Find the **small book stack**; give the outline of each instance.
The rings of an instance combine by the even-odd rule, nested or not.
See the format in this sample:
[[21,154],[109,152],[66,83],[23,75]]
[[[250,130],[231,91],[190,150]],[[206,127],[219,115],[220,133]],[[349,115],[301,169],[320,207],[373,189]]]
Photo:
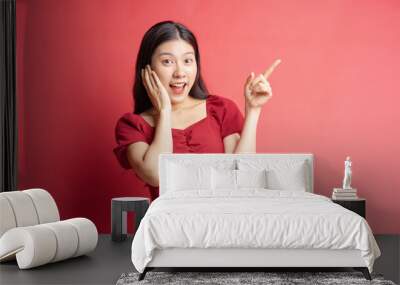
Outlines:
[[332,195],[332,199],[337,200],[354,200],[358,199],[357,193],[357,189],[354,188],[350,189],[334,188],[333,191]]

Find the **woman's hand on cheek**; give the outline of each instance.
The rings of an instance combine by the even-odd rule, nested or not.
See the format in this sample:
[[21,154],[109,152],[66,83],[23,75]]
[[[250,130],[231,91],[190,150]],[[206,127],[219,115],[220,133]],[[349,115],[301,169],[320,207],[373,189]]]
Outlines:
[[256,78],[253,72],[250,74],[246,81],[245,86],[246,107],[246,111],[253,109],[259,109],[272,98],[272,88],[267,80],[277,66],[280,64],[281,60],[277,59],[263,74],[259,74]]
[[162,111],[171,111],[171,102],[167,91],[163,84],[162,84],[155,71],[151,70],[150,65],[145,65],[147,66],[143,69],[141,71],[142,82],[156,112],[159,113]]

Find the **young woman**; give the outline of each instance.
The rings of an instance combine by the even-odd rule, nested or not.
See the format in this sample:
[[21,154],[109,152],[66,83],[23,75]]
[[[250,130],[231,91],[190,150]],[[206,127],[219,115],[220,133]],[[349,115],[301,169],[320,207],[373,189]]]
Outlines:
[[118,120],[115,131],[117,147],[113,150],[122,167],[133,170],[149,187],[152,201],[158,196],[158,157],[160,153],[254,153],[256,149],[256,130],[261,108],[272,96],[272,91],[267,79],[274,69],[281,61],[277,60],[266,72],[255,77],[253,71],[247,79],[244,88],[244,93],[246,100],[244,118],[233,101],[227,98],[215,95],[210,95],[202,78],[200,64],[200,56],[196,39],[193,33],[181,24],[166,20],[155,25],[148,30],[142,40],[136,63],[135,81],[133,90],[134,106],[134,112],[125,114]]

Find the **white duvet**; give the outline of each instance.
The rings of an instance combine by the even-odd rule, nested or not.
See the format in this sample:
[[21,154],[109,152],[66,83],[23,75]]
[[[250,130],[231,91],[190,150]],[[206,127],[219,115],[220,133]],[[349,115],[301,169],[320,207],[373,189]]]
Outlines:
[[152,258],[154,249],[175,248],[269,248],[344,249],[359,249],[367,267],[371,273],[374,261],[380,255],[380,251],[373,236],[370,228],[365,219],[354,213],[334,203],[326,197],[310,193],[297,191],[285,191],[258,189],[242,189],[237,191],[219,191],[215,193],[192,191],[166,193],[153,201],[136,232],[132,245],[132,261],[136,269],[141,273]]

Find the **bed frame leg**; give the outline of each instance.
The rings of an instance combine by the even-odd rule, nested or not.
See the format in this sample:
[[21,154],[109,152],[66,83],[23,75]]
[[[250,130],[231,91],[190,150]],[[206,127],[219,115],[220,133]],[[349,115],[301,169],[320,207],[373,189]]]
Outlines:
[[144,279],[146,274],[148,270],[148,268],[146,267],[143,272],[139,274],[138,281],[140,281]]
[[356,269],[354,270],[360,271],[362,272],[366,280],[372,280],[371,276],[367,267],[357,267],[353,269]]

